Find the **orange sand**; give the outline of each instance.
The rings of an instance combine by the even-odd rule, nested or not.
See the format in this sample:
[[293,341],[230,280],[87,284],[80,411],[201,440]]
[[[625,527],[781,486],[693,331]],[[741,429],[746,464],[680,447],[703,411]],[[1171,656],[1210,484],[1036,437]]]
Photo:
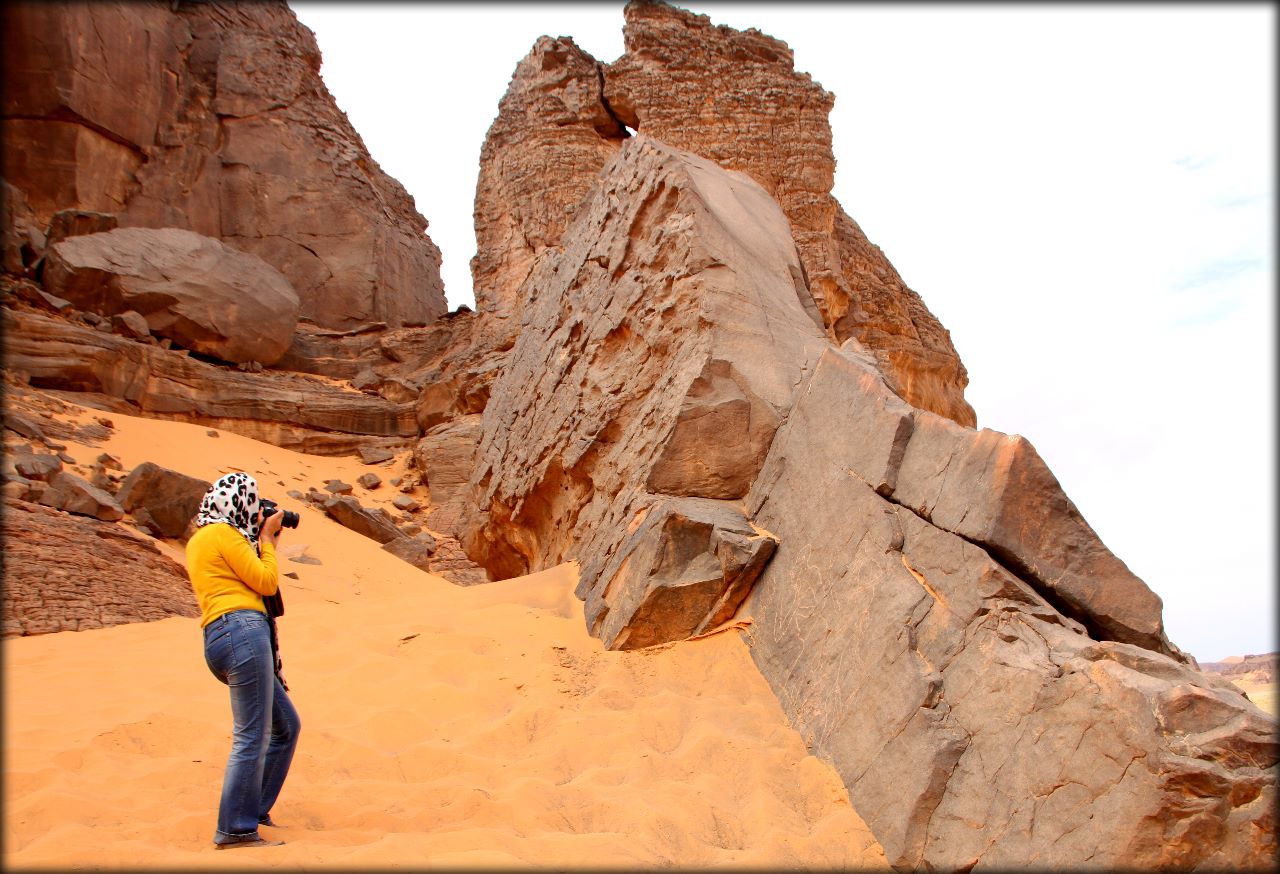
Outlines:
[[[280,621],[282,660],[303,725],[298,753],[266,836],[287,840],[285,847],[215,851],[211,843],[231,724],[227,692],[206,670],[196,620],[183,618],[4,641],[4,867],[465,867],[886,867],[879,847],[852,808],[834,769],[806,753],[736,632],[632,654],[606,651],[585,632],[573,564],[502,583],[464,589],[418,570],[283,493],[374,470],[387,481],[406,461],[369,469],[354,458],[309,457],[224,432],[212,439],[205,427],[111,415],[115,435],[99,448],[69,444],[68,453],[87,465],[104,449],[120,458],[126,470],[146,460],[208,479],[235,468],[254,473],[264,494],[303,514],[300,528],[283,532],[285,556],[307,552],[323,564],[282,563],[287,613]],[[386,483],[375,492],[355,491],[364,504],[387,502],[398,493]],[[77,410],[81,422],[103,414]]]

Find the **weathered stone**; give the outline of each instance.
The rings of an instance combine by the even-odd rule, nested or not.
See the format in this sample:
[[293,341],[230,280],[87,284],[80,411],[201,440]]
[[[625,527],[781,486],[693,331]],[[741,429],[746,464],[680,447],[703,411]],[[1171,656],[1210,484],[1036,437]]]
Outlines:
[[609,649],[635,649],[689,638],[732,618],[778,543],[771,535],[754,530],[737,505],[708,499],[662,497],[640,512],[640,518],[628,526],[627,534],[600,575],[600,584],[587,595],[585,608],[587,624]]
[[1163,629],[1161,599],[1100,541],[1031,444],[1023,437],[986,430],[975,431],[923,411],[916,411],[913,432],[904,452],[893,499],[945,530],[985,547],[992,556],[1027,580],[1099,637],[1131,643],[1183,659],[1182,653],[1168,641]]
[[44,271],[45,287],[81,307],[108,316],[135,309],[145,317],[150,332],[195,351],[232,363],[255,361],[272,363],[280,359],[290,344],[299,313],[298,296],[284,275],[257,256],[236,250],[212,238],[175,228],[123,228],[107,232],[70,238],[50,247]]
[[48,480],[62,470],[62,462],[57,456],[43,453],[17,453],[13,459],[13,465],[18,474],[28,479]]
[[383,545],[382,549],[415,566],[424,571],[431,572],[431,557],[437,549],[437,544],[434,538],[428,534],[419,534],[415,536],[399,536]]
[[133,513],[140,508],[145,509],[157,524],[162,536],[169,538],[182,538],[199,510],[200,502],[212,483],[144,461],[132,470],[122,484],[117,498],[126,511]]
[[447,534],[457,534],[459,520],[470,495],[468,481],[481,435],[481,415],[471,414],[434,427],[419,440],[414,450],[413,461],[422,474],[430,490],[430,505],[426,521],[434,530]]
[[114,332],[131,339],[139,339],[149,336],[150,328],[145,318],[139,313],[131,309],[122,313],[116,314],[111,317],[111,324]]
[[33,417],[7,409],[4,414],[4,427],[24,437],[34,440],[45,441],[45,436],[41,427]]
[[856,336],[875,357],[891,388],[912,404],[972,426],[977,420],[962,394],[969,379],[947,332],[831,195],[835,167],[828,116],[835,99],[807,74],[795,72],[793,53],[784,42],[756,31],[712,26],[708,18],[663,3],[634,0],[625,6],[625,53],[610,65],[601,65],[566,38],[541,38],[517,68],[483,146],[475,209],[478,251],[471,268],[479,311],[519,325],[524,301],[516,291],[541,258],[553,253],[585,192],[627,136],[627,127],[750,176],[780,204],[787,217],[813,299],[830,336],[840,342]]
[[375,473],[369,472],[363,474],[357,478],[357,484],[363,488],[369,490],[377,489],[381,484],[381,478]]
[[122,464],[119,458],[108,453],[103,452],[96,459],[96,463],[102,465],[104,469],[119,471],[123,470]]
[[55,211],[69,207],[117,214],[122,227],[186,227],[262,258],[286,276],[300,296],[303,313],[327,328],[378,320],[394,326],[425,323],[447,310],[439,274],[440,253],[424,232],[427,224],[401,185],[382,172],[319,78],[320,54],[314,38],[285,3],[234,4],[225,8],[193,3],[58,4],[7,4],[3,31],[4,129],[3,176],[24,191],[41,228]]
[[1251,703],[1174,658],[1124,643],[1097,640],[979,546],[940,528],[893,500],[911,474],[904,460],[895,478],[883,475],[905,417],[884,387],[829,352],[798,396],[746,504],[753,522],[778,538],[779,546],[739,613],[751,620],[751,653],[789,718],[815,752],[833,763],[892,865],[902,870],[1096,866],[1100,868],[1247,867],[1274,843],[1275,728]]
[[0,251],[3,269],[6,273],[18,276],[25,274],[36,262],[44,249],[39,221],[27,200],[25,193],[6,179],[0,179]]
[[119,225],[117,217],[113,214],[77,209],[66,209],[55,212],[51,217],[46,235],[46,246],[50,246],[67,238],[105,232],[116,229]]
[[410,512],[419,509],[420,505],[418,501],[407,495],[402,494],[393,499],[392,503],[395,508],[404,512]]
[[630,135],[603,102],[602,66],[568,38],[539,37],[529,54],[517,66],[482,147],[475,210],[477,253],[472,263],[473,285],[478,310],[488,317],[508,320],[518,328],[524,301],[517,292],[542,254],[557,244],[598,171],[613,157],[619,143]]
[[124,517],[124,511],[119,502],[111,494],[94,486],[80,477],[65,471],[59,471],[49,478],[49,486],[38,499],[40,504],[78,515],[91,517],[104,521],[115,521]]
[[346,527],[364,536],[385,544],[401,536],[395,524],[387,513],[379,508],[363,508],[357,499],[348,495],[334,495],[324,502],[323,506],[327,514]]
[[176,616],[193,617],[200,615],[183,566],[162,554],[148,538],[133,533],[125,526],[72,516],[28,502],[6,498],[0,524],[3,528],[5,575],[3,591],[3,617],[6,637],[12,633],[24,635],[89,629]]
[[369,465],[382,463],[391,460],[395,457],[395,453],[384,447],[365,447],[363,446],[359,448],[358,453],[362,463]]
[[351,453],[384,439],[396,445],[418,435],[412,404],[396,405],[362,393],[343,390],[324,381],[300,375],[275,373],[243,374],[234,369],[207,364],[177,352],[141,344],[34,313],[0,311],[5,333],[4,362],[7,369],[28,372],[35,387],[83,393],[76,402],[116,409],[126,400],[123,410],[132,414],[211,425],[298,451],[327,455]]
[[429,568],[430,572],[457,585],[466,586],[483,584],[491,581],[488,572],[469,558],[456,538],[449,536],[438,539],[436,549],[431,558]]
[[325,482],[324,488],[331,493],[335,494],[350,495],[353,491],[352,485],[337,479],[331,479]]
[[524,326],[484,411],[476,467],[469,481],[479,489],[475,505],[464,518],[462,540],[470,555],[498,579],[552,566],[575,554],[584,556],[581,578],[587,589],[597,584],[600,564],[649,492],[722,499],[744,497],[805,372],[828,344],[805,304],[809,297],[784,214],[760,187],[745,176],[640,135],[628,140],[583,204],[559,251],[543,260],[527,282]]
[[166,536],[164,531],[145,506],[137,506],[131,510],[129,514],[135,524],[140,530],[144,531],[154,537],[161,538]]

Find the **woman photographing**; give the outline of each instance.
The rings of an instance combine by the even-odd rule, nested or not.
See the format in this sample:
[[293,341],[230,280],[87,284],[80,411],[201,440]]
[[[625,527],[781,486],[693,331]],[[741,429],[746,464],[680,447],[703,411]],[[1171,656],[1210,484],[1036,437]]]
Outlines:
[[186,546],[187,569],[200,608],[206,664],[215,677],[229,687],[233,722],[232,746],[224,778],[214,841],[216,849],[284,844],[260,837],[259,825],[275,825],[269,814],[289,771],[301,723],[279,674],[266,600],[278,594],[278,574],[276,550],[284,514],[278,510],[264,516],[255,479],[244,472],[223,475],[204,494],[196,520],[197,530]]

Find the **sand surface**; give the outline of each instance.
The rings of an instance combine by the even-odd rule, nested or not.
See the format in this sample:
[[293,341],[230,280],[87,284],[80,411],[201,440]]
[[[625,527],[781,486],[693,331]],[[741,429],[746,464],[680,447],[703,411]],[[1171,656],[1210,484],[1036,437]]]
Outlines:
[[[302,514],[300,528],[283,532],[283,556],[314,556],[321,565],[281,561],[287,614],[279,620],[284,668],[303,726],[294,766],[264,836],[287,840],[285,847],[215,851],[211,843],[230,732],[228,693],[205,668],[197,620],[186,618],[4,640],[4,867],[98,868],[623,867],[886,868],[881,852],[831,767],[806,753],[736,631],[637,653],[606,652],[585,631],[573,564],[513,580],[465,589],[418,570],[283,493],[373,470],[388,481],[406,462],[366,468],[358,459],[305,456],[208,427],[111,415],[113,438],[91,447],[69,443],[67,452],[85,464],[107,450],[129,469],[146,460],[210,480],[235,468],[255,474],[265,495]],[[387,486],[355,493],[364,504],[386,503],[398,493]],[[76,409],[81,422],[104,414]],[[164,548],[182,561],[178,544]]]

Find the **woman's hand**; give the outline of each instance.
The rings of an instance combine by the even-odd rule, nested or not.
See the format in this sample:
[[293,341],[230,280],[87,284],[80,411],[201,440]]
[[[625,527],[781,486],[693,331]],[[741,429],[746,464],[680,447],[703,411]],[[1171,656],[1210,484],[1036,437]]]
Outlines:
[[264,518],[261,517],[259,539],[266,538],[271,542],[273,546],[277,546],[283,520],[283,511],[278,511]]

